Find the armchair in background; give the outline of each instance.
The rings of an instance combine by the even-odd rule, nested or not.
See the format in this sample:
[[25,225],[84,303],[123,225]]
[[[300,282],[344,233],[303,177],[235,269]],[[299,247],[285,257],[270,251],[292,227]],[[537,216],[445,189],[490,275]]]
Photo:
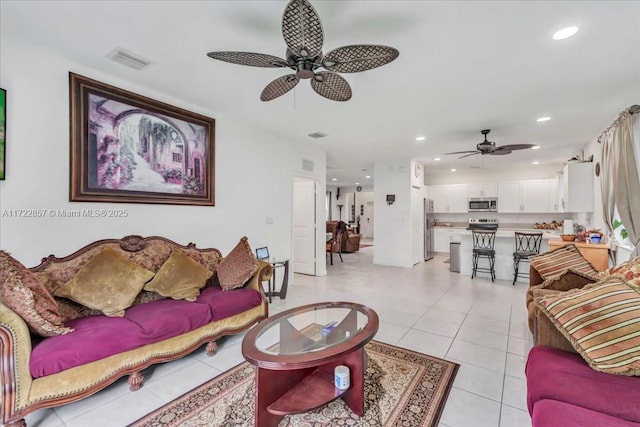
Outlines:
[[326,232],[328,233],[341,234],[341,242],[340,244],[341,252],[346,253],[354,252],[359,251],[359,247],[361,238],[360,234],[353,232],[353,230],[349,230],[346,223],[342,221],[326,221]]

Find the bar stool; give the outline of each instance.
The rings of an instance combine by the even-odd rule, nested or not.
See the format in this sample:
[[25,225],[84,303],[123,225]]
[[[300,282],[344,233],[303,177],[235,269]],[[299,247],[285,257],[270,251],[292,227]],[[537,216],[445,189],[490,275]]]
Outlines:
[[515,285],[518,277],[528,277],[528,273],[519,273],[519,265],[520,261],[530,262],[532,257],[539,254],[543,232],[530,233],[515,232],[516,250],[513,254],[514,270],[514,274],[513,285]]
[[[472,279],[474,278],[477,272],[486,272],[490,273],[492,282],[495,281],[495,252],[494,248],[495,236],[495,231],[480,231],[472,230],[473,248],[473,264]],[[489,259],[489,267],[478,267],[478,261],[481,257]]]

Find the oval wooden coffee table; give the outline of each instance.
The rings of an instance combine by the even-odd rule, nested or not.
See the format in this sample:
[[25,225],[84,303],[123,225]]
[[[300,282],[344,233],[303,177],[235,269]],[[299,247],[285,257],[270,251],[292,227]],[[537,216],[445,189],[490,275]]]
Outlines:
[[[375,311],[363,305],[349,302],[328,302],[306,305],[285,311],[263,321],[249,331],[242,341],[242,353],[246,360],[256,366],[255,383],[255,406],[254,425],[258,427],[276,426],[285,415],[306,412],[321,406],[340,396],[358,417],[364,415],[364,373],[369,360],[364,347],[376,334],[379,324],[378,316]],[[346,390],[340,390],[334,387],[334,367],[345,364],[350,370],[350,387]]]

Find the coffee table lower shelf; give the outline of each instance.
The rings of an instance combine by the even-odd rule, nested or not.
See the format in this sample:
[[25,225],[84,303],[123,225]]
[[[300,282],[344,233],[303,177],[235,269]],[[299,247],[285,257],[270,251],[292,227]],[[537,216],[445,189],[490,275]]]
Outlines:
[[333,381],[333,374],[318,368],[278,399],[266,408],[269,413],[282,416],[310,411],[332,401],[344,394],[348,390],[341,390],[336,388]]

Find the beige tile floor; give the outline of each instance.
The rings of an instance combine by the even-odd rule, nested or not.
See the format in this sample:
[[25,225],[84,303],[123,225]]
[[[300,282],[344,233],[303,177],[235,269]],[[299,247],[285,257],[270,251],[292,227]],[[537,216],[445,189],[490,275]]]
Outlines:
[[[524,368],[527,353],[532,344],[531,337],[526,325],[526,312],[524,304],[526,284],[520,283],[513,287],[509,281],[491,281],[482,277],[472,280],[467,276],[449,272],[445,255],[408,269],[372,265],[374,246],[352,254],[343,254],[344,263],[335,259],[326,277],[295,275],[286,300],[275,299],[270,306],[271,314],[300,305],[318,301],[339,300],[359,302],[374,308],[380,316],[380,327],[375,339],[458,362],[461,366],[440,422],[440,427],[530,427],[530,419],[526,410],[526,388]],[[29,427],[44,426],[50,427],[124,426],[243,361],[240,350],[241,334],[221,340],[218,353],[213,357],[207,357],[204,348],[181,360],[155,366],[146,370],[144,387],[136,392],[130,392],[125,378],[83,401],[53,409],[39,410],[27,417]]]

